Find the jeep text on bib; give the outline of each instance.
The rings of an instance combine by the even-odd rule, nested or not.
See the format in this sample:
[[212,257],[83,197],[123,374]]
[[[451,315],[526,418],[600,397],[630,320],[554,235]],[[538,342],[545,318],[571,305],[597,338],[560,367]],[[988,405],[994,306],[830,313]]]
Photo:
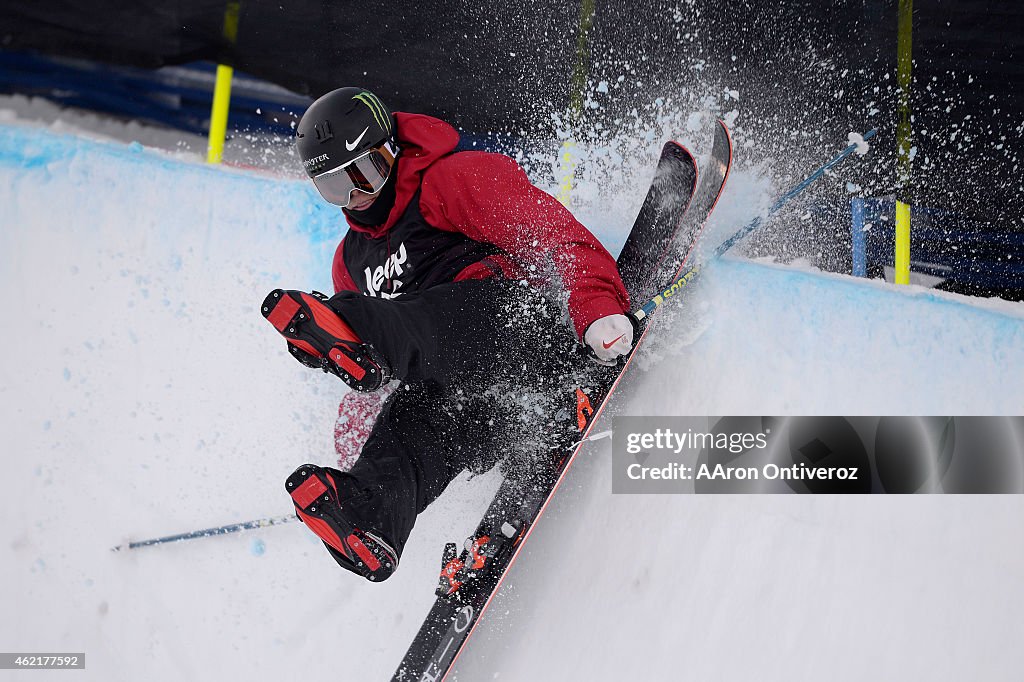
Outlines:
[[365,233],[350,229],[344,240],[343,259],[348,272],[363,294],[376,297],[389,298],[452,281],[467,267],[501,251],[496,246],[475,241],[462,234],[440,230],[427,223],[419,208],[420,194],[418,190],[403,214],[387,233],[375,239]]

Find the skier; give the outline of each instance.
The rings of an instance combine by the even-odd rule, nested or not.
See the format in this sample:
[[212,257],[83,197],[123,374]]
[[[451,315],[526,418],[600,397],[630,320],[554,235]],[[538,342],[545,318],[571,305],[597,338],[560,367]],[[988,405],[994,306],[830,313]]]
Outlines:
[[[460,136],[449,124],[427,115],[390,112],[372,92],[347,86],[327,93],[312,104],[298,124],[296,146],[304,168],[325,201],[341,207],[350,228],[336,250],[333,265],[334,296],[276,289],[264,300],[263,313],[287,340],[289,352],[304,364],[336,374],[357,391],[376,391],[393,378],[401,383],[386,400],[355,463],[348,472],[309,464],[299,467],[285,482],[298,514],[341,566],[373,581],[385,580],[394,570],[417,517],[463,469],[481,471],[493,466],[511,429],[523,422],[534,440],[533,466],[544,466],[535,459],[584,426],[591,413],[584,388],[587,373],[615,363],[631,349],[634,335],[627,294],[611,254],[558,201],[534,186],[514,160],[500,154],[455,150]],[[494,390],[496,384],[511,387],[513,394],[535,396],[549,421],[521,422],[513,401]],[[563,321],[559,299],[565,303],[571,325]],[[593,363],[581,360],[579,338]]]

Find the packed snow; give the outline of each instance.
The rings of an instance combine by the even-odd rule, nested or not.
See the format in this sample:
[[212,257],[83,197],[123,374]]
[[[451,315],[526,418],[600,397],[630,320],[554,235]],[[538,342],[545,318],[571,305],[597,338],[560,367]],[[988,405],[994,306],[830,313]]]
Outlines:
[[[8,313],[0,353],[5,437],[0,643],[5,651],[85,651],[87,680],[288,679],[300,664],[305,678],[377,680],[389,678],[430,606],[443,543],[469,533],[497,483],[493,475],[459,480],[420,518],[396,576],[381,585],[366,583],[338,569],[312,534],[298,524],[117,554],[109,549],[122,542],[290,512],[282,480],[302,461],[333,464],[333,423],[343,386],[334,378],[299,367],[257,311],[265,293],[276,287],[330,290],[329,259],[342,230],[340,216],[305,183],[195,163],[131,144],[92,141],[47,128],[0,124],[0,274]],[[1014,626],[1024,604],[1021,497],[611,496],[609,442],[600,439],[584,451],[454,672],[457,680],[782,679],[1013,679],[1024,662]],[[1021,414],[1024,401],[1024,308],[768,263],[729,258],[707,269],[685,304],[665,311],[633,374],[611,407],[614,414]],[[663,140],[651,139],[645,169],[638,163],[612,205],[590,202],[579,215],[614,251],[621,245]],[[771,183],[748,170],[734,174],[711,231],[728,231],[770,203]],[[601,195],[599,179],[584,173],[583,197]],[[69,674],[36,672],[40,681]]]

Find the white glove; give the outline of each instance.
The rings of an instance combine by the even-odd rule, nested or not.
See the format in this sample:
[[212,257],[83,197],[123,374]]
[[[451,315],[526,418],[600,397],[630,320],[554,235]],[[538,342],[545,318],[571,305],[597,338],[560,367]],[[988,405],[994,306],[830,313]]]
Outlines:
[[593,351],[593,357],[599,364],[614,365],[619,357],[628,353],[632,347],[633,343],[634,328],[632,323],[626,315],[620,314],[614,314],[599,319],[591,323],[586,330],[584,336],[584,341]]

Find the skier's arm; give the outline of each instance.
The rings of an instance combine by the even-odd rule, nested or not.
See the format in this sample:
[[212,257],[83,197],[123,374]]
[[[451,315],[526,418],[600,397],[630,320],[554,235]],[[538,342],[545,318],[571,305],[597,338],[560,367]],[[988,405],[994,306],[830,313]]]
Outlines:
[[543,268],[550,260],[555,267],[569,293],[568,308],[578,335],[582,339],[587,328],[594,321],[607,316],[627,312],[629,308],[628,296],[613,258],[597,239],[554,198],[531,184],[524,171],[510,158],[495,154],[468,152],[451,156],[438,163],[425,176],[422,184],[421,209],[429,222],[441,228],[460,232],[477,241],[493,244],[523,264]]

